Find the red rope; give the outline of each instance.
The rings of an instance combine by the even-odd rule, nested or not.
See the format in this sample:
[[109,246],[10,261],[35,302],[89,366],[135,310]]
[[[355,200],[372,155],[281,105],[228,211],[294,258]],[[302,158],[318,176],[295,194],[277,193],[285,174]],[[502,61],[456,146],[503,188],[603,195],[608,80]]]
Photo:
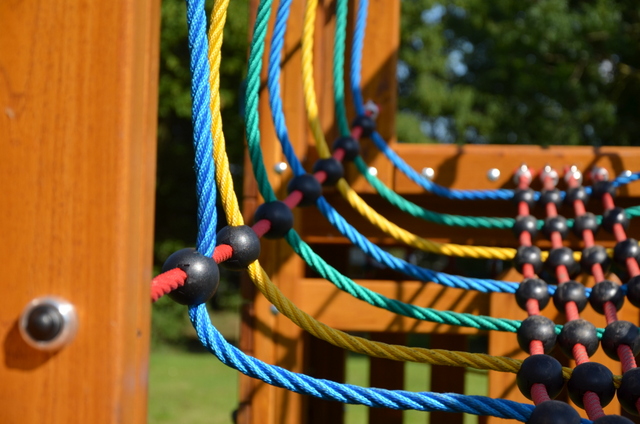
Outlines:
[[590,420],[595,420],[604,416],[605,414],[600,403],[600,399],[596,393],[587,390],[583,397],[584,406],[588,416]]
[[154,302],[164,295],[184,285],[187,275],[181,268],[175,268],[157,276],[152,280],[151,289],[151,300]]

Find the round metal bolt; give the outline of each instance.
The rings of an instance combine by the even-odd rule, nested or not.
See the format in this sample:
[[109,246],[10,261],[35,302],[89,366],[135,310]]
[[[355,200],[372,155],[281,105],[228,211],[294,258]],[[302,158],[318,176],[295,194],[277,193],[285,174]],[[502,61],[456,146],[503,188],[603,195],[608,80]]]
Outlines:
[[375,176],[377,176],[378,172],[376,168],[374,167],[369,167],[367,171],[370,175]]
[[435,173],[434,169],[430,167],[426,167],[422,169],[421,174],[424,177],[430,180],[433,180]]
[[559,175],[557,171],[549,165],[546,165],[540,174],[540,181],[544,183],[549,177],[552,181],[553,183],[553,187],[557,185],[559,180]]
[[581,185],[583,180],[583,176],[581,171],[580,171],[576,165],[572,165],[566,172],[564,176],[564,179],[566,183],[570,183],[568,182],[573,179],[573,180],[577,181],[578,185]]
[[61,298],[49,296],[50,297],[43,297],[32,300],[24,309],[19,320],[19,330],[22,337],[29,346],[42,351],[52,351],[57,350],[69,344],[74,338],[77,332],[78,323],[76,311],[72,304]]
[[531,182],[533,177],[530,168],[524,163],[514,172],[513,181],[516,185],[519,185],[521,177],[525,178],[528,186]]
[[288,166],[286,162],[279,162],[274,165],[274,170],[277,174],[281,174],[285,172],[288,168]]
[[501,174],[500,170],[496,168],[492,168],[488,170],[487,175],[488,180],[493,182],[498,180]]
[[593,167],[590,173],[590,176],[591,180],[595,182],[600,181],[608,181],[609,179],[609,173],[607,169],[603,167]]
[[622,172],[620,176],[626,178],[632,177],[633,173],[631,170],[626,170]]

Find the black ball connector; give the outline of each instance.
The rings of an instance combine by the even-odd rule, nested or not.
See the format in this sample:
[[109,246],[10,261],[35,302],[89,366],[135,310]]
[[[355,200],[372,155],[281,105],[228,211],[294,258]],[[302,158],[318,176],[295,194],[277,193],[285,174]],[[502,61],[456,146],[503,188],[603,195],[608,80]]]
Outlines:
[[185,305],[198,305],[206,302],[212,298],[218,288],[220,277],[219,268],[213,258],[205,256],[201,254],[193,248],[186,248],[178,251],[169,256],[163,265],[162,272],[166,272],[175,268],[179,268],[184,271],[187,275],[184,285],[174,290],[168,294],[171,299],[178,303]]
[[583,398],[585,393],[589,391],[598,395],[602,408],[610,403],[615,394],[615,387],[613,381],[613,375],[611,371],[603,365],[595,362],[586,362],[575,367],[567,384],[567,388],[571,399],[577,406],[584,409],[584,403]]
[[512,228],[515,236],[519,237],[521,233],[526,232],[530,233],[532,240],[536,236],[538,231],[537,224],[537,220],[534,216],[530,215],[519,215],[516,219]]
[[590,358],[597,350],[599,343],[595,326],[589,322],[583,319],[578,319],[567,322],[563,327],[557,339],[559,345],[565,355],[570,358],[573,358],[572,348],[577,344],[581,344],[586,348],[587,354]]
[[544,224],[542,228],[543,232],[548,239],[550,239],[553,232],[558,232],[564,240],[567,236],[569,231],[566,218],[560,215],[553,217],[548,217],[544,220]]
[[344,168],[341,162],[331,156],[330,158],[321,159],[317,160],[313,167],[313,172],[314,174],[321,171],[325,172],[326,176],[325,181],[321,184],[324,186],[333,186],[343,177],[344,173]]
[[526,424],[581,424],[581,417],[575,409],[565,402],[552,400],[539,403],[533,410]]
[[570,188],[566,191],[565,200],[564,198],[564,203],[568,205],[572,207],[575,201],[582,201],[585,205],[589,200],[589,196],[583,186],[576,187]]
[[233,252],[232,257],[219,265],[231,270],[241,270],[245,269],[259,257],[261,249],[260,239],[254,231],[247,225],[239,226],[226,226],[219,231],[217,235],[217,241],[219,246],[225,244],[231,246]]
[[572,228],[574,233],[577,237],[582,238],[585,230],[589,230],[595,235],[599,228],[599,224],[597,219],[594,214],[590,212],[586,212],[585,214],[578,216],[574,219],[574,223]]
[[370,137],[376,129],[376,125],[374,119],[366,115],[360,115],[354,119],[353,124],[352,122],[352,127],[360,127],[362,130],[362,137]]
[[600,245],[593,245],[595,246],[588,247],[583,250],[580,262],[581,271],[587,274],[591,274],[593,266],[597,263],[601,265],[603,272],[606,272],[610,265],[611,260],[610,259],[605,248]]
[[587,301],[586,293],[584,285],[572,280],[571,280],[557,286],[557,288],[553,296],[553,302],[558,311],[564,312],[566,304],[573,301],[576,305],[579,312],[583,310],[586,307]]
[[281,201],[274,201],[272,202],[264,203],[258,207],[254,215],[254,222],[257,222],[263,219],[270,221],[271,227],[264,237],[270,239],[276,239],[284,237],[293,226],[293,213],[285,203]]
[[631,420],[625,417],[623,417],[619,415],[605,415],[593,421],[593,424],[633,424],[635,423]]
[[291,179],[287,187],[288,193],[290,194],[294,191],[298,191],[302,193],[302,198],[298,206],[303,207],[314,205],[319,197],[322,195],[322,187],[319,181],[311,174],[300,174]]
[[620,403],[627,412],[636,416],[640,415],[636,407],[637,400],[640,399],[640,368],[633,368],[622,374],[621,384],[617,391],[617,396]]
[[514,258],[514,264],[517,270],[521,273],[523,272],[523,266],[526,264],[531,264],[536,274],[542,270],[543,263],[542,262],[540,249],[536,246],[520,246],[517,250],[516,255]]
[[550,190],[542,190],[540,193],[540,197],[538,203],[545,208],[547,204],[551,203],[555,204],[558,209],[562,204],[562,198],[559,189],[552,189]]
[[523,280],[516,290],[515,295],[517,304],[522,310],[527,311],[526,303],[530,299],[536,299],[540,310],[544,309],[548,304],[550,297],[547,284],[542,279],[536,278],[528,278]]
[[517,340],[521,349],[530,354],[530,345],[532,341],[537,340],[542,342],[544,351],[545,353],[549,353],[554,348],[557,339],[554,322],[548,318],[541,315],[532,315],[523,320],[517,331]]
[[628,258],[640,259],[640,247],[637,240],[632,238],[626,238],[628,239],[619,242],[615,245],[614,250],[614,261],[619,264],[624,266]]
[[549,251],[549,255],[545,263],[545,267],[550,271],[548,272],[554,273],[558,266],[563,265],[565,266],[570,276],[572,276],[579,272],[579,264],[574,260],[573,252],[570,248],[566,247],[559,247],[561,248],[556,248]]
[[597,199],[601,199],[605,193],[609,193],[611,196],[615,196],[616,189],[610,181],[599,181],[592,185],[592,196]]
[[595,311],[601,314],[604,314],[604,304],[607,302],[611,302],[618,311],[622,306],[624,302],[624,293],[620,285],[608,280],[604,280],[599,282],[593,287],[589,298],[589,302]]
[[630,347],[635,358],[640,351],[640,332],[637,326],[630,322],[618,320],[607,325],[602,337],[601,342],[604,352],[611,358],[619,361],[620,359],[617,352],[618,347],[622,345],[626,345]]
[[635,307],[640,307],[640,276],[636,276],[629,279],[625,285],[627,289],[627,298]]
[[517,189],[514,191],[514,195],[512,199],[517,206],[521,202],[525,202],[531,210],[535,205],[536,203],[534,190],[528,188],[526,189]]
[[564,380],[562,372],[562,366],[559,361],[551,356],[538,354],[527,357],[522,363],[517,375],[516,382],[522,394],[530,400],[532,400],[531,389],[534,384],[543,384],[545,387],[549,396],[553,399],[558,396],[564,385]]
[[337,138],[333,145],[333,150],[335,151],[341,148],[344,152],[344,161],[352,161],[360,155],[360,146],[357,140],[350,136],[344,136]]
[[613,233],[613,228],[615,224],[621,224],[624,229],[628,229],[630,221],[625,210],[619,207],[616,207],[612,209],[605,210],[602,216],[602,226],[608,233]]

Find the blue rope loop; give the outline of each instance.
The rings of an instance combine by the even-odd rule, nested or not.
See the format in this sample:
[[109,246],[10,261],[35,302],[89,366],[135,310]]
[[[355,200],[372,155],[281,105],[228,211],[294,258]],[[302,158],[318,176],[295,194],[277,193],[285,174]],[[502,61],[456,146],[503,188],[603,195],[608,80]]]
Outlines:
[[210,95],[208,54],[207,21],[204,6],[204,0],[187,0],[187,14],[188,36],[190,56],[192,111],[192,118],[194,134],[193,142],[195,151],[196,188],[198,203],[198,231],[196,247],[199,252],[206,256],[212,256],[215,248],[217,220],[216,202],[215,169],[213,159],[213,140],[211,132],[211,126],[212,120],[210,108]]

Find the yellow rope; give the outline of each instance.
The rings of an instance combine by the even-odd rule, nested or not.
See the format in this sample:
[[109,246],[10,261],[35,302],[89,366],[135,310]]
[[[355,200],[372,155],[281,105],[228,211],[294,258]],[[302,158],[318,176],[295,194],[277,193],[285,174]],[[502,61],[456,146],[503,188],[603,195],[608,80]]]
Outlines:
[[[337,183],[337,188],[350,205],[371,223],[395,239],[415,248],[425,251],[448,256],[509,260],[514,258],[516,254],[516,249],[495,247],[462,245],[450,243],[440,243],[425,239],[406,230],[389,221],[366,203],[349,185],[344,178]],[[317,0],[308,0],[306,5],[302,41],[302,63],[303,89],[308,121],[310,126],[318,153],[321,158],[326,158],[332,156],[324,136],[318,114],[313,67],[313,53]],[[543,251],[541,256],[543,261],[548,257],[548,251]],[[581,252],[574,252],[575,259],[580,260]]]
[[[443,365],[468,367],[516,373],[519,369],[523,361],[504,357],[499,357],[483,354],[476,354],[435,349],[413,348],[370,341],[364,338],[352,336],[323,324],[299,309],[272,283],[257,260],[247,268],[251,279],[264,296],[284,315],[311,334],[336,346],[356,352],[380,358]],[[215,152],[216,178],[228,221],[232,225],[243,225],[243,219],[240,213],[227,158],[222,133],[222,122],[220,114],[219,77],[220,54],[222,39],[222,31],[226,18],[226,10],[230,0],[217,0],[212,13],[212,23],[209,34],[210,45],[209,56],[211,71],[211,109],[214,114],[212,118],[212,132],[215,136],[214,141]],[[563,368],[563,378],[568,379],[571,374],[571,369]]]

